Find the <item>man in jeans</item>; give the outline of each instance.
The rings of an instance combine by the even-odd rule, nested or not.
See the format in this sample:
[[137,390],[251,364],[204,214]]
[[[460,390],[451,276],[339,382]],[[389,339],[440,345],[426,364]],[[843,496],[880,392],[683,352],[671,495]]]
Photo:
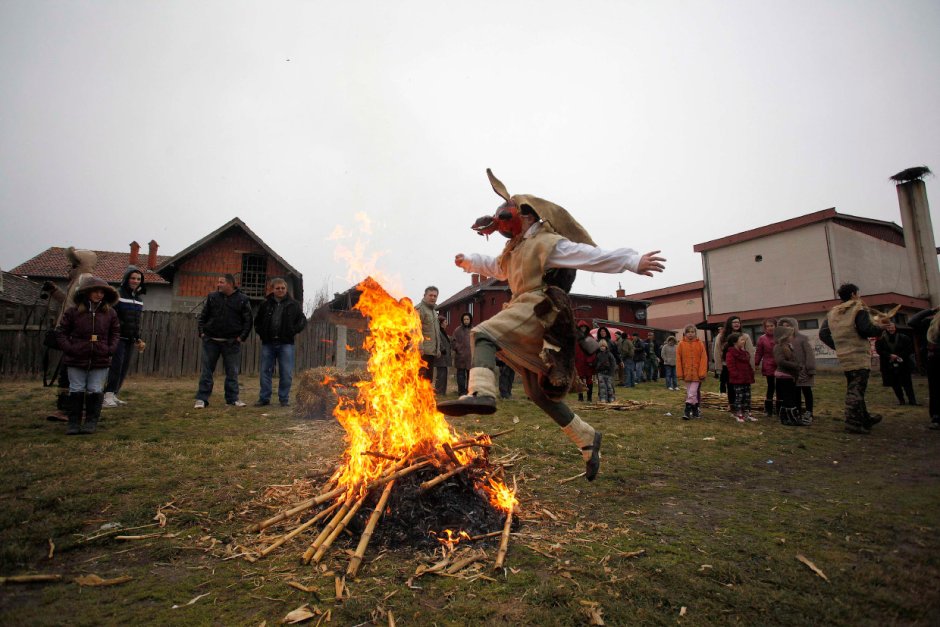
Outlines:
[[258,310],[254,325],[255,330],[262,342],[260,368],[260,394],[254,406],[264,406],[269,405],[272,393],[272,379],[276,360],[279,375],[278,398],[281,406],[288,406],[295,358],[294,337],[306,326],[306,318],[299,303],[288,295],[288,286],[283,278],[276,278],[271,281],[272,290]]
[[226,274],[218,277],[217,291],[211,293],[207,296],[205,305],[198,318],[198,332],[203,341],[202,348],[202,369],[194,408],[201,409],[206,407],[213,388],[213,376],[219,357],[222,356],[225,373],[225,399],[227,404],[243,408],[245,403],[239,400],[238,379],[241,343],[247,339],[252,327],[252,313],[249,298],[235,286],[234,275]]

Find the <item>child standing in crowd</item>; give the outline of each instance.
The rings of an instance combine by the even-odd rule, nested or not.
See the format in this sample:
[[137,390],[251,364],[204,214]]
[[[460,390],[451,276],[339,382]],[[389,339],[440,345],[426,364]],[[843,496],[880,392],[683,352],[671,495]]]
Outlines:
[[608,341],[602,338],[599,342],[599,350],[596,356],[595,365],[595,370],[598,380],[598,393],[599,401],[603,403],[614,401],[614,390],[612,382],[613,375],[616,369],[616,362],[613,355],[609,350]]
[[799,369],[799,373],[796,379],[796,392],[797,410],[803,425],[807,426],[812,423],[814,404],[813,387],[815,382],[816,362],[814,349],[808,337],[800,332],[796,318],[784,317],[780,319],[780,323],[789,326],[793,329],[793,336],[791,342],[794,357]]
[[661,355],[664,368],[664,374],[666,389],[671,390],[678,390],[676,371],[676,360],[677,344],[675,336],[669,336],[662,348]]
[[[99,277],[89,276],[82,280],[75,296],[75,305],[65,311],[55,331],[58,346],[64,353],[62,365],[67,368],[69,381],[68,416],[67,435],[94,434],[100,416],[103,400],[103,391],[107,378],[112,355],[116,350],[120,337],[118,317],[113,307],[119,298],[116,290]],[[83,409],[85,413],[85,424],[81,425]]]
[[[577,326],[579,334],[579,340],[575,345],[575,368],[582,387],[587,389],[587,402],[592,402],[594,370],[594,364],[597,351],[596,342],[590,335],[590,325],[584,321],[580,321]],[[578,389],[578,401],[584,401],[584,393]]]
[[728,338],[728,349],[726,355],[726,364],[728,371],[728,384],[733,387],[733,395],[734,402],[733,411],[737,422],[742,423],[746,421],[757,422],[756,418],[751,415],[751,386],[754,381],[754,370],[751,365],[750,356],[746,349],[746,334],[738,333],[732,333]]
[[708,372],[708,360],[705,345],[697,336],[695,325],[687,325],[684,329],[683,340],[678,344],[676,352],[676,365],[677,375],[686,382],[687,392],[683,416],[684,420],[701,417],[699,406],[699,393],[700,387]]
[[776,364],[775,376],[776,380],[776,390],[780,405],[780,422],[786,426],[801,426],[803,423],[799,416],[796,380],[799,375],[799,366],[794,357],[791,341],[794,333],[794,328],[781,324],[775,328],[775,338],[774,357]]
[[776,364],[773,358],[774,340],[774,331],[776,327],[776,319],[770,318],[763,321],[764,333],[758,338],[755,356],[755,368],[759,366],[767,384],[764,406],[766,417],[773,417],[775,413],[774,401],[776,393],[774,373],[776,369]]

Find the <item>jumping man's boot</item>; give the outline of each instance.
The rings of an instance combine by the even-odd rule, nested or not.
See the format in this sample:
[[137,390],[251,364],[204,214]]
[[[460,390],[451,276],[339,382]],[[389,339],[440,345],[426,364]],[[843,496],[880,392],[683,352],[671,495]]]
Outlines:
[[491,369],[484,367],[474,367],[469,370],[468,385],[468,394],[462,396],[455,400],[445,401],[437,403],[437,409],[443,414],[449,416],[461,416],[469,414],[493,414],[496,410],[496,399],[498,391],[495,373]]
[[87,393],[85,399],[85,422],[81,429],[81,434],[95,434],[103,403],[103,393],[98,393]]
[[80,429],[84,403],[84,393],[80,392],[73,392],[68,395],[67,403],[68,405],[68,427],[66,433],[68,435],[76,435],[80,433]]
[[588,481],[593,481],[598,474],[600,463],[600,451],[602,434],[575,414],[571,422],[561,429],[580,450],[585,463],[585,476]]

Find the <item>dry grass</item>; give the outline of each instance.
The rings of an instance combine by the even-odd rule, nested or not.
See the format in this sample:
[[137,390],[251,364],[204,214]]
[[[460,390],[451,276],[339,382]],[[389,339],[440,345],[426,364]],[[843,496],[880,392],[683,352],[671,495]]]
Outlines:
[[[597,482],[560,482],[582,470],[579,454],[535,407],[522,400],[503,402],[497,415],[456,420],[462,431],[516,429],[496,441],[493,456],[512,455],[522,503],[522,523],[510,543],[506,571],[491,571],[496,541],[479,543],[488,559],[454,576],[413,575],[432,558],[406,547],[386,552],[370,549],[358,579],[346,582],[349,597],[337,603],[332,568],[342,568],[348,558],[339,554],[321,569],[299,565],[298,556],[312,538],[303,534],[263,560],[232,559],[250,539],[244,527],[313,492],[332,471],[342,451],[342,432],[334,422],[297,419],[288,408],[191,408],[195,381],[132,380],[126,392],[127,408],[105,411],[103,431],[91,437],[65,437],[63,426],[42,419],[52,394],[31,382],[0,383],[0,470],[5,481],[0,496],[0,576],[31,573],[61,573],[63,583],[0,586],[0,611],[6,624],[273,624],[304,603],[322,612],[310,624],[329,616],[332,624],[387,623],[390,610],[399,624],[588,624],[601,615],[607,624],[938,624],[940,615],[940,433],[928,431],[925,408],[896,408],[890,393],[873,382],[868,398],[887,418],[869,437],[845,434],[839,420],[842,378],[823,374],[817,388],[817,423],[809,429],[786,428],[767,420],[742,426],[713,409],[698,421],[681,422],[682,395],[649,383],[617,396],[651,404],[628,412],[595,407],[576,410],[605,432],[604,464]],[[113,534],[90,540],[106,523],[120,522],[126,528],[152,524],[159,511],[167,524],[121,533],[160,535],[135,541],[116,541]],[[133,579],[115,586],[79,587],[72,579],[85,574]],[[300,523],[297,519],[265,532],[272,537]],[[797,556],[817,566],[825,580]]]

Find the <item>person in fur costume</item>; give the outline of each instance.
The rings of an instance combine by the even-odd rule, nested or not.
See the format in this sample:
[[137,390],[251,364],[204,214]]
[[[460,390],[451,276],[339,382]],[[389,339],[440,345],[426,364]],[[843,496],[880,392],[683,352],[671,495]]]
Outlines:
[[[60,303],[60,309],[56,321],[56,326],[60,323],[66,311],[75,305],[75,297],[80,285],[83,280],[92,276],[97,262],[97,254],[93,251],[68,247],[65,252],[65,256],[68,267],[67,274],[69,281],[64,291],[50,281],[46,281],[43,286],[43,290],[48,292],[51,298]],[[49,420],[60,421],[64,422],[68,420],[69,405],[69,381],[66,368],[62,367],[58,374],[58,392],[56,404],[57,411],[47,416]]]
[[497,231],[509,239],[499,257],[457,254],[454,263],[467,272],[507,280],[513,297],[504,309],[472,330],[473,354],[467,393],[456,400],[439,403],[437,408],[446,415],[490,414],[496,411],[497,384],[494,370],[496,353],[520,375],[527,396],[552,418],[579,449],[586,464],[585,475],[589,482],[596,477],[600,464],[601,433],[574,413],[563,401],[575,376],[575,322],[568,295],[577,269],[610,273],[628,271],[647,276],[663,271],[665,259],[655,251],[642,255],[629,248],[606,250],[597,247],[587,232],[565,209],[546,200],[528,195],[510,195],[503,184],[487,169],[492,189],[505,201],[493,215],[478,219],[472,228],[485,236]]
[[871,345],[868,339],[880,336],[887,323],[883,318],[876,325],[868,309],[860,299],[858,286],[847,282],[839,287],[838,294],[842,302],[831,309],[820,330],[819,337],[822,342],[834,350],[844,371],[847,383],[845,403],[845,428],[848,433],[868,434],[874,425],[881,421],[881,415],[868,413],[865,397],[871,366]]

